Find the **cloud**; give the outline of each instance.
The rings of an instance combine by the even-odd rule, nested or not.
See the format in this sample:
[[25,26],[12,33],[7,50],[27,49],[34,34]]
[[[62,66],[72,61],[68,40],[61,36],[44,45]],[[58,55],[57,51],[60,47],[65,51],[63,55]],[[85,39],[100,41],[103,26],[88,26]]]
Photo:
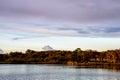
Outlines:
[[45,18],[57,20],[64,20],[68,21],[68,20],[76,22],[82,22],[86,23],[93,22],[99,22],[115,20],[119,20],[120,18],[119,13],[120,15],[120,1],[116,0],[98,0],[100,1],[92,0],[76,0],[78,1],[70,0],[50,0],[52,1],[46,0],[19,0],[21,1],[15,0],[10,0],[12,1],[6,0],[0,0],[0,15],[20,17],[32,16],[34,17]]
[[105,31],[107,33],[119,33],[120,31],[120,27],[108,27],[110,28],[106,28]]
[[118,0],[72,0],[9,0],[0,0],[0,31],[3,33],[7,33],[12,35],[12,40],[17,40],[33,38],[41,37],[56,36],[67,36],[94,37],[120,37],[120,27],[119,29],[120,24],[118,22],[117,24],[115,23],[120,21],[120,15],[119,17],[120,11],[120,1]]
[[80,37],[120,37],[119,35],[120,33],[120,28],[115,26],[110,26],[112,25],[108,26],[101,25],[91,26],[85,26],[77,24],[52,24],[44,25],[40,24],[34,25],[34,23],[30,24],[24,24],[20,22],[21,23],[7,23],[7,25],[3,25],[6,27],[1,27],[0,31],[6,34],[8,34],[13,37],[10,38],[13,40],[30,39],[33,38],[45,37],[58,36],[65,36]]

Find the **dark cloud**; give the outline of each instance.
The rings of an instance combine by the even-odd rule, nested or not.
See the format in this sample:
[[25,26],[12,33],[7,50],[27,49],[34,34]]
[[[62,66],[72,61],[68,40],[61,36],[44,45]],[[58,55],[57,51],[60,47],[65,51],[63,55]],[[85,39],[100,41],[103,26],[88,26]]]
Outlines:
[[90,27],[89,30],[90,32],[101,33],[107,33],[105,34],[109,33],[107,34],[112,33],[120,33],[120,27],[118,27],[114,26],[114,27],[109,26],[105,26],[103,27],[98,27],[100,28],[94,27]]
[[120,32],[120,27],[109,27],[104,29],[106,30],[103,32],[110,33],[116,33]]
[[70,30],[71,30],[75,31],[80,34],[89,34],[89,32],[88,31],[83,29],[84,28],[79,27],[75,28],[76,27],[68,28],[70,27],[66,28],[62,27],[57,29],[60,30],[67,30],[65,31]]
[[15,41],[19,40],[28,39],[40,37],[41,36],[34,36],[30,35],[32,36],[28,35],[23,35],[25,36],[19,36],[11,38],[11,40]]
[[97,26],[98,27],[94,26],[89,26],[91,27],[81,28],[83,27],[73,28],[75,27],[71,28],[60,28],[60,30],[71,30],[76,31],[79,35],[76,36],[89,37],[120,37],[120,27],[113,26],[115,27],[107,26],[99,26],[101,27]]
[[30,36],[32,37],[25,36],[27,37],[15,37],[10,40],[16,41],[26,39],[30,39],[34,37]]

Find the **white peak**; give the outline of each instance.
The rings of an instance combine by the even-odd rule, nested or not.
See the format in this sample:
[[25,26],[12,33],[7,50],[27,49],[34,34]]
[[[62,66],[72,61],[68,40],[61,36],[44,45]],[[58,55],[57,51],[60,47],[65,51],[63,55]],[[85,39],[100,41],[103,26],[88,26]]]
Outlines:
[[42,48],[44,51],[54,50],[51,46],[47,45]]

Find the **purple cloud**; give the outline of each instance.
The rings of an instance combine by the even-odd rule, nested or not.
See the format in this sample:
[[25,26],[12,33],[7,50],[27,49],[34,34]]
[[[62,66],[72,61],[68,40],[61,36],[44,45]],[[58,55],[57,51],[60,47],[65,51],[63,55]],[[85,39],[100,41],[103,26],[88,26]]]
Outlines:
[[[119,28],[120,24],[118,23],[117,25],[113,23],[120,22],[120,15],[119,17],[120,11],[120,1],[116,0],[70,0],[0,0],[0,31],[6,33],[16,34],[18,36],[14,36],[13,40],[17,40],[27,38],[33,37],[49,36],[72,36],[93,37],[110,37],[115,36],[120,37],[120,32]],[[112,26],[111,28],[111,22],[112,24],[113,22]],[[20,36],[19,34],[20,32]]]
[[46,18],[56,20],[64,20],[68,21],[68,20],[76,22],[81,22],[85,23],[92,22],[99,22],[115,20],[119,20],[120,18],[119,13],[120,15],[120,1],[112,0],[91,0],[80,0],[76,1],[72,0],[50,0],[52,1],[46,0],[9,0],[0,0],[0,15],[3,16],[3,15],[6,16],[24,17],[29,16],[33,17]]

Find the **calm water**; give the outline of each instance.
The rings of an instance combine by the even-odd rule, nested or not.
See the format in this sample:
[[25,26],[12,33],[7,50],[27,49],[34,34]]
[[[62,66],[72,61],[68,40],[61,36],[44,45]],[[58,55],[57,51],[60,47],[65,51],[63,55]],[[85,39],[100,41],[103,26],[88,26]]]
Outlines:
[[0,80],[120,80],[120,72],[118,71],[111,70],[105,69],[101,69],[85,68],[78,68],[70,66],[66,66],[54,65],[11,65],[7,64],[9,65],[0,65]]

